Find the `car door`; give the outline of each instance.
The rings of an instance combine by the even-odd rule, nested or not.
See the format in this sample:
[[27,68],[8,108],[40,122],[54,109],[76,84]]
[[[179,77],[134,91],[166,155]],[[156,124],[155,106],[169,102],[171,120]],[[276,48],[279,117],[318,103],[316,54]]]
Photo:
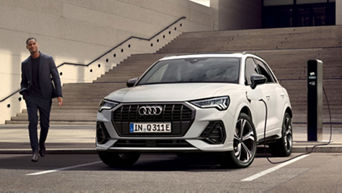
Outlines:
[[254,57],[254,61],[258,67],[259,71],[259,73],[265,76],[267,80],[265,84],[263,85],[262,85],[266,103],[267,103],[268,109],[268,119],[267,121],[269,122],[267,130],[271,132],[269,133],[277,132],[282,121],[282,117],[283,104],[282,95],[284,95],[282,87],[280,86],[271,71],[267,64],[260,60]]
[[[265,122],[265,116],[266,110],[264,105],[262,102],[255,100],[250,100],[249,102],[250,108],[252,115],[252,119],[258,136],[256,137],[259,139],[263,138],[263,133]],[[256,74],[260,74],[259,68],[258,66],[251,57],[247,57],[245,61],[245,83],[247,91],[246,95],[249,92],[253,92],[251,86],[251,76]],[[261,98],[264,98],[265,86],[264,84],[260,85],[259,85],[254,89],[264,97]],[[269,121],[267,125],[271,124],[269,123]],[[269,128],[269,126],[266,127]]]

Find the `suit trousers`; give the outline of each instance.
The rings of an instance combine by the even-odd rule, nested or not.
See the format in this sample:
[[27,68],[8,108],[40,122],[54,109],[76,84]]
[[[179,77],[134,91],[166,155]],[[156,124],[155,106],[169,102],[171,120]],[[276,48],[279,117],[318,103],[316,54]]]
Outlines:
[[[25,99],[27,109],[29,124],[28,128],[31,147],[33,152],[38,152],[38,146],[42,147],[40,148],[45,148],[45,143],[47,136],[49,128],[49,124],[51,107],[52,101],[51,99],[47,99],[40,97],[30,96],[26,96]],[[37,130],[38,120],[38,112],[39,110],[40,124],[40,132],[39,145],[38,142]]]

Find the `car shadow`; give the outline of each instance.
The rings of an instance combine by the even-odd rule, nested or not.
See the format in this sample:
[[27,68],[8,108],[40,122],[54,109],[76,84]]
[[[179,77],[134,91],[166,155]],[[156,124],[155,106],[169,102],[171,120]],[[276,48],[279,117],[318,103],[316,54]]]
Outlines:
[[[147,154],[141,156],[137,163],[130,167],[122,168],[110,168],[115,170],[142,171],[197,171],[199,172],[216,170],[228,170],[221,167],[218,163],[218,158],[212,155],[194,154],[169,154],[165,155],[151,154]],[[109,167],[105,168],[108,169]]]
[[[45,170],[49,170],[68,167],[83,164],[97,162],[91,165],[68,169],[71,171],[75,170],[96,171],[108,171],[112,170],[121,171],[181,171],[204,172],[220,171],[224,172],[238,169],[232,168],[223,168],[219,163],[220,157],[215,154],[204,154],[142,154],[138,161],[133,166],[127,167],[119,167],[111,168],[100,161],[99,157],[95,154],[47,154],[44,158],[40,158],[38,163],[31,162],[31,155],[29,154],[18,155],[14,154],[0,155],[0,169]],[[258,150],[255,158],[260,158],[265,157],[264,150]]]
[[113,170],[122,171],[192,171],[196,172],[211,171],[223,171],[232,170],[229,168],[222,168],[218,162],[217,157],[213,156],[193,155],[194,154],[187,155],[165,154],[143,154],[137,162],[133,166],[124,168],[120,167],[115,168],[111,168],[101,162],[96,154],[47,154],[44,158],[40,158],[38,162],[31,162],[31,154],[19,155],[14,155],[9,154],[0,156],[0,169],[27,170],[49,170],[68,167],[88,163],[99,162],[92,165],[68,169],[69,170],[103,171]]

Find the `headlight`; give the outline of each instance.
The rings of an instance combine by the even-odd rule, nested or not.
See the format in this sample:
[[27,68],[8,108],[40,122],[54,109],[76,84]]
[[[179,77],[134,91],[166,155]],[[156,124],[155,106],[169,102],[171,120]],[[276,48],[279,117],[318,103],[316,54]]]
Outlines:
[[206,99],[203,99],[194,101],[190,101],[190,103],[198,107],[203,108],[217,108],[219,110],[226,110],[228,108],[230,101],[229,96],[224,96],[222,97],[218,97]]
[[98,111],[101,112],[103,111],[101,110],[109,110],[113,108],[119,104],[119,103],[112,101],[110,101],[105,99],[103,100],[102,100],[99,106]]

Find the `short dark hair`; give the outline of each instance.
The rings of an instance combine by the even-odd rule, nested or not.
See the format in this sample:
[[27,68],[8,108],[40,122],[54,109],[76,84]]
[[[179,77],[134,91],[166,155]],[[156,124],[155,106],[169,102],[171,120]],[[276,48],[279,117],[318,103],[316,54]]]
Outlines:
[[36,41],[38,40],[34,37],[29,37],[28,39],[27,37],[26,44],[27,45],[30,40],[35,40]]

